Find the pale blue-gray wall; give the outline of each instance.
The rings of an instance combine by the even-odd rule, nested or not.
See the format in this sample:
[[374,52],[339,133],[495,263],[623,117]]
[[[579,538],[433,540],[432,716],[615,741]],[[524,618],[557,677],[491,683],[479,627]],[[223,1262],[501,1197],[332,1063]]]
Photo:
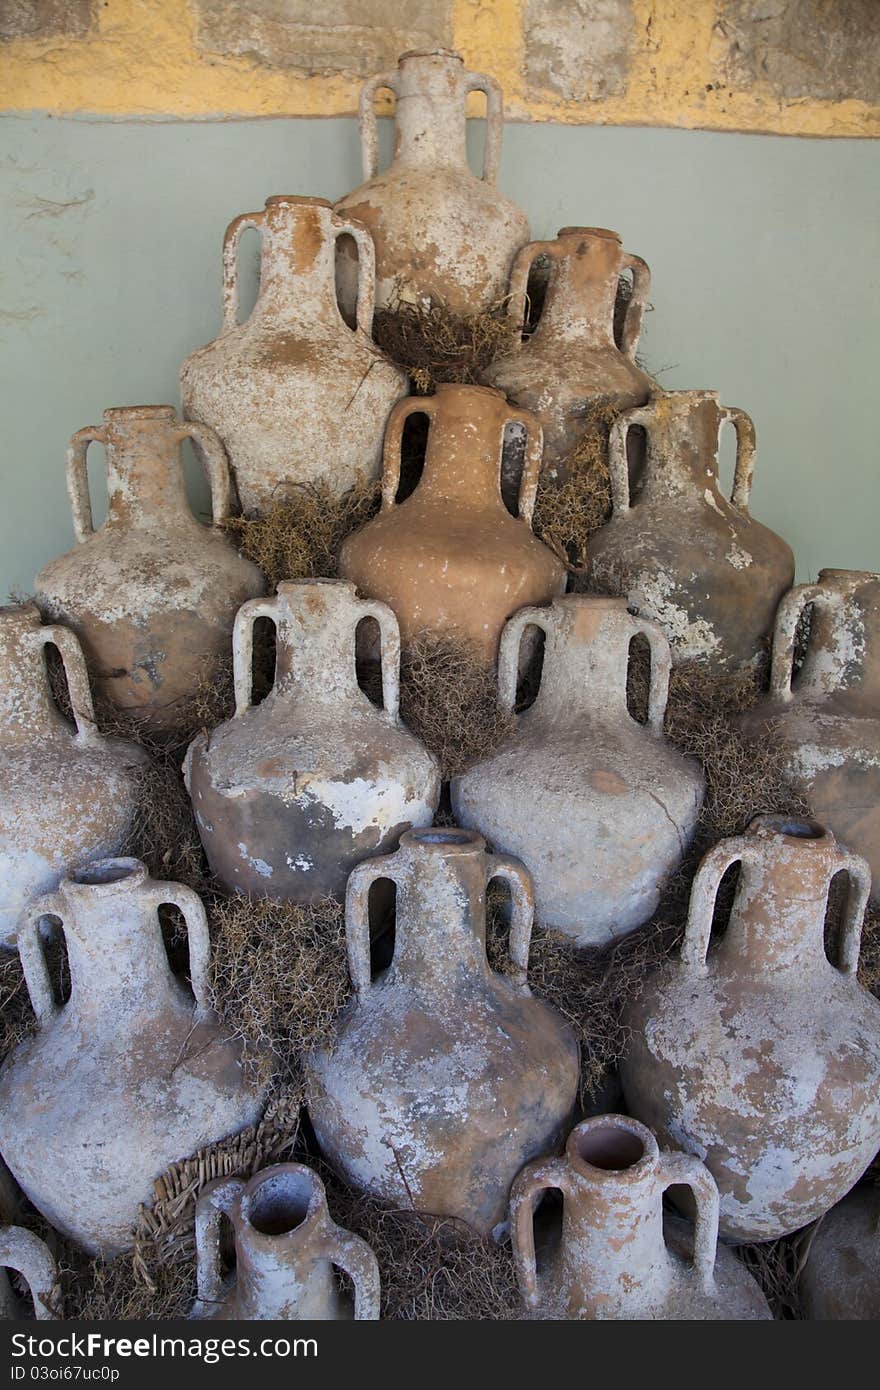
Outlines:
[[[534,237],[548,237],[565,222],[613,227],[651,266],[655,282],[641,350],[649,367],[667,387],[717,387],[726,403],[747,408],[757,424],[759,450],[752,511],[792,542],[802,580],[826,566],[880,569],[876,529],[880,488],[877,465],[878,228],[880,224],[880,151],[876,142],[798,139],[645,129],[563,127],[537,123],[507,127],[501,185],[530,215]],[[30,589],[37,568],[73,542],[63,477],[66,438],[110,405],[177,401],[178,364],[191,349],[215,336],[219,323],[220,241],[227,221],[279,191],[339,196],[360,181],[354,121],[117,122],[95,118],[61,120],[37,114],[0,121],[0,344],[2,460],[0,506],[0,592]]]

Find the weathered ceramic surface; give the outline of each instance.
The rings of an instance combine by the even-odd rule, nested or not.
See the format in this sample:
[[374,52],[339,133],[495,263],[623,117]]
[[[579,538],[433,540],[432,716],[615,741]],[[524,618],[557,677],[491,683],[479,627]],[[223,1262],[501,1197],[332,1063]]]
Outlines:
[[[242,1320],[336,1320],[341,1319],[378,1320],[380,1305],[379,1267],[371,1247],[362,1239],[336,1225],[329,1213],[323,1183],[313,1171],[301,1164],[287,1163],[265,1168],[246,1182],[238,1178],[219,1179],[207,1184],[198,1198],[196,1217],[198,1296],[191,1317]],[[226,1216],[232,1227],[236,1263],[232,1274],[224,1277],[221,1246],[221,1221]],[[354,1286],[354,1299],[342,1291],[334,1269],[343,1270]]]
[[46,1245],[34,1232],[22,1227],[0,1226],[0,1320],[17,1320],[27,1316],[24,1306],[13,1290],[7,1271],[13,1271],[22,1278],[28,1287],[33,1301],[33,1319],[38,1320],[51,1320],[57,1317],[56,1289],[57,1271],[55,1261]]
[[[402,54],[396,70],[372,78],[362,89],[359,114],[365,183],[336,203],[336,211],[367,226],[376,247],[376,302],[381,308],[397,301],[444,306],[457,313],[474,314],[501,302],[507,291],[507,279],[515,252],[529,240],[527,216],[496,189],[503,125],[502,91],[494,78],[465,70],[461,56],[444,49]],[[468,166],[466,148],[466,95],[473,90],[485,91],[488,105],[482,179],[476,177]],[[394,158],[389,168],[378,174],[375,104],[376,91],[388,88],[396,97]],[[355,259],[341,248],[340,283],[343,302],[350,312],[354,302]]]
[[[880,900],[880,574],[827,569],[820,571],[818,584],[798,586],[786,595],[777,612],[769,693],[742,717],[745,729],[759,737],[771,737],[785,748],[787,774],[808,800],[815,815],[843,842],[867,859],[871,867],[873,900]],[[795,635],[800,617],[808,607],[812,613],[808,644],[800,672],[793,678]]]
[[[504,1226],[510,1182],[527,1160],[556,1147],[570,1116],[578,1085],[578,1047],[570,1028],[547,1004],[532,998],[525,981],[534,902],[527,873],[515,860],[486,854],[483,838],[465,829],[407,831],[396,854],[361,864],[348,883],[346,923],[350,969],[357,997],[339,1018],[333,1050],[314,1053],[306,1062],[308,1111],[323,1153],[350,1185],[401,1207],[462,1220],[485,1236]],[[388,969],[371,981],[367,900],[371,883],[390,878],[397,887],[394,957]],[[488,968],[485,939],[486,887],[494,877],[509,882],[513,903],[510,939],[511,973],[502,975]]]
[[[847,1193],[880,1147],[880,1005],[856,980],[862,919],[870,880],[867,863],[839,848],[831,834],[811,823],[770,816],[755,819],[744,836],[722,841],[705,856],[695,878],[681,956],[660,968],[629,1007],[625,1020],[631,1040],[620,1070],[627,1106],[667,1144],[700,1155],[716,1179],[721,1195],[721,1233],[732,1241],[769,1240],[810,1223]],[[838,967],[831,964],[824,950],[824,924],[830,879],[844,870],[850,882]],[[736,897],[723,939],[708,951],[716,893],[724,873],[735,863],[740,866]]]
[[[221,335],[191,355],[181,367],[181,396],[187,417],[211,424],[227,448],[243,510],[258,513],[286,497],[297,484],[323,483],[340,496],[360,479],[378,476],[384,425],[392,404],[407,392],[407,378],[373,344],[374,256],[370,236],[361,225],[334,213],[326,199],[282,196],[268,199],[264,211],[240,216],[227,229],[224,245],[224,314]],[[255,307],[244,323],[238,321],[238,243],[247,228],[257,228],[261,238],[260,289]],[[343,320],[336,299],[334,260],[337,240],[344,236],[354,241],[358,255],[352,292],[352,329]]]
[[[236,694],[236,717],[194,740],[186,758],[185,773],[200,834],[214,872],[229,890],[304,903],[332,893],[342,898],[349,873],[363,858],[395,848],[401,832],[415,825],[430,825],[441,794],[436,758],[404,727],[399,717],[400,642],[395,616],[385,604],[359,600],[351,583],[320,580],[280,583],[277,598],[245,604],[237,617],[233,641]],[[375,620],[381,634],[384,709],[377,708],[358,686],[355,667],[356,631],[363,619]],[[277,661],[274,689],[256,708],[251,703],[252,631],[260,616],[275,623]]]
[[[510,400],[536,414],[544,430],[544,474],[566,481],[559,466],[577,445],[591,412],[603,408],[622,411],[647,403],[652,385],[651,378],[636,364],[635,357],[650,286],[650,273],[644,261],[623,251],[618,233],[590,227],[564,227],[555,240],[530,243],[515,258],[510,281],[509,314],[515,329],[517,346],[511,354],[495,359],[482,378],[486,384],[503,390]],[[527,312],[527,290],[530,267],[539,256],[549,258],[550,276],[538,325],[527,341],[519,341]],[[614,337],[614,309],[620,275],[631,270],[634,288],[626,313],[620,347]]]
[[[542,448],[540,426],[530,413],[508,406],[501,393],[482,387],[442,385],[432,397],[403,400],[390,415],[385,442],[381,513],[346,539],[340,551],[339,570],[365,594],[391,605],[397,617],[404,646],[422,634],[462,638],[485,663],[495,664],[502,629],[506,620],[524,605],[546,602],[565,589],[566,573],[560,561],[533,533],[531,527]],[[405,420],[414,413],[426,413],[430,425],[423,473],[414,491],[398,504],[401,440]],[[528,432],[517,517],[508,512],[500,493],[501,457],[506,424],[520,423]]]
[[810,1320],[880,1320],[880,1187],[866,1184],[857,1188],[823,1217],[812,1239],[807,1260],[799,1284],[800,1303],[804,1313]]
[[[172,406],[138,406],[104,410],[104,424],[77,432],[68,451],[67,476],[78,547],[47,565],[36,578],[36,600],[45,617],[70,625],[81,640],[96,691],[128,714],[154,729],[172,728],[181,717],[181,706],[216,660],[226,653],[235,613],[242,602],[263,592],[266,584],[259,570],[239,554],[218,526],[231,507],[227,459],[218,438],[204,426],[179,422]],[[197,522],[187,502],[180,456],[180,444],[188,437],[198,444],[210,478],[214,526]],[[98,531],[93,530],[85,453],[93,440],[106,446],[109,514]]]
[[[56,888],[63,874],[76,865],[117,852],[130,829],[137,803],[138,774],[148,759],[137,745],[101,736],[96,726],[90,686],[81,647],[73,632],[61,626],[42,626],[35,604],[0,608],[0,915],[0,944],[14,947],[20,914],[32,897]],[[75,721],[74,729],[53,702],[44,651],[51,644],[62,658]]]
[[[717,1186],[703,1163],[689,1155],[660,1151],[654,1135],[640,1123],[620,1115],[602,1115],[583,1121],[571,1131],[563,1157],[543,1159],[527,1166],[512,1185],[510,1205],[513,1248],[519,1285],[525,1303],[534,1316],[557,1319],[610,1320],[769,1319],[771,1315],[763,1294],[744,1266],[717,1244],[719,1203]],[[689,1187],[695,1199],[696,1225],[691,1235],[682,1222],[664,1223],[663,1192],[673,1184]],[[561,1229],[547,1234],[536,1256],[535,1209],[541,1195],[555,1188],[563,1197]]]
[[[669,644],[658,625],[630,616],[622,599],[567,594],[547,608],[524,608],[508,622],[502,638],[499,661],[499,701],[502,709],[514,709],[523,632],[534,626],[546,634],[540,689],[534,704],[517,718],[513,732],[497,751],[451,782],[452,804],[458,822],[477,828],[498,849],[522,859],[533,877],[538,920],[566,933],[583,946],[599,946],[636,928],[654,912],[665,876],[677,865],[693,834],[705,783],[697,763],[683,757],[664,739],[663,724],[670,670]],[[648,723],[640,724],[628,712],[626,694],[630,641],[640,634],[650,642],[652,673]]]
[[[153,881],[139,860],[109,858],[63,880],[57,893],[38,898],[23,916],[17,943],[39,1030],[15,1049],[0,1069],[0,1151],[27,1197],[55,1227],[90,1252],[110,1257],[129,1247],[140,1204],[152,1203],[154,1180],[172,1163],[259,1120],[264,1098],[243,1079],[239,1047],[228,1040],[209,1004],[209,939],[206,915],[197,894],[178,884]],[[41,921],[48,916],[60,918],[70,967],[70,998],[63,1006],[56,1004],[41,945]],[[168,962],[157,911],[162,904],[175,905],[184,916],[188,934],[191,989],[174,976]]]
[[[714,391],[656,392],[647,406],[625,413],[612,425],[609,446],[613,516],[591,539],[588,564],[591,587],[626,596],[631,607],[662,625],[671,643],[674,664],[698,660],[723,673],[755,666],[765,649],[779,600],[794,578],[792,550],[783,540],[751,517],[748,510],[755,455],[755,429],[747,414],[732,407],[722,407]],[[737,461],[731,500],[720,492],[718,473],[719,431],[725,420],[733,424],[737,433]],[[636,424],[646,429],[647,451],[641,482],[631,492],[626,450],[627,433]]]

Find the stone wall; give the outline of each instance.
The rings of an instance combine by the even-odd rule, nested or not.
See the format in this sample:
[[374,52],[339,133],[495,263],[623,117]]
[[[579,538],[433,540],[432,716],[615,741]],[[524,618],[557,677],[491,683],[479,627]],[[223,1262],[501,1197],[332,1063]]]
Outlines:
[[0,0],[0,99],[7,110],[193,117],[348,115],[354,112],[363,75],[390,67],[401,50],[438,45],[456,47],[471,67],[493,74],[504,86],[509,118],[591,124],[648,125],[828,136],[872,137],[880,133],[880,0],[320,0]]

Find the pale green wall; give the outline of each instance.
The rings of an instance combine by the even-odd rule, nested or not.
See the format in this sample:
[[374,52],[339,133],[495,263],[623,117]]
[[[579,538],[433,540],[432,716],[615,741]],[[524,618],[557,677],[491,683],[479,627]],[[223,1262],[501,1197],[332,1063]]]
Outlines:
[[[655,285],[642,348],[648,365],[668,387],[717,387],[726,403],[747,408],[757,424],[759,448],[753,511],[792,542],[803,580],[823,566],[880,569],[875,532],[880,486],[876,457],[877,416],[878,230],[880,223],[880,153],[877,143],[536,124],[507,127],[501,185],[530,213],[534,237],[549,237],[562,223],[612,226],[652,267]],[[219,321],[219,245],[230,217],[259,207],[271,192],[341,195],[359,180],[356,127],[352,120],[128,123],[97,119],[62,120],[37,115],[0,121],[0,420],[3,442],[0,508],[0,591],[30,588],[37,568],[73,542],[62,471],[69,433],[98,419],[104,405],[176,401],[178,363],[194,347],[215,336]]]

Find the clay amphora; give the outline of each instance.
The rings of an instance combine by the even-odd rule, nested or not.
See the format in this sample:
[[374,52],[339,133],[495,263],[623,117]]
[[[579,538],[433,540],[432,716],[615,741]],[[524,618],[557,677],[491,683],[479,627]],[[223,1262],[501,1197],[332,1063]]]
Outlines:
[[[371,341],[375,269],[372,241],[363,226],[336,215],[325,199],[284,196],[268,198],[264,211],[237,217],[227,229],[223,255],[224,292],[223,325],[219,338],[190,355],[181,368],[181,395],[186,416],[207,422],[217,431],[228,451],[242,507],[248,513],[265,511],[273,502],[284,501],[296,485],[322,483],[340,497],[360,479],[378,476],[385,422],[392,404],[407,392],[407,379]],[[261,237],[260,288],[255,307],[243,324],[238,321],[238,244],[243,231],[256,227]],[[344,235],[354,240],[358,256],[352,300],[352,329],[343,320],[336,299],[334,260],[337,239]]]
[[[527,1306],[538,1317],[586,1320],[648,1320],[769,1319],[771,1315],[763,1294],[744,1266],[718,1243],[718,1189],[701,1160],[682,1153],[661,1152],[653,1134],[637,1121],[611,1113],[585,1120],[571,1131],[563,1157],[543,1159],[527,1166],[512,1185],[510,1206],[513,1249],[520,1291]],[[563,1197],[561,1231],[548,1235],[536,1258],[535,1207],[543,1192],[556,1189]],[[696,1224],[689,1242],[683,1222],[664,1221],[663,1194],[672,1185],[689,1187],[695,1200]]]
[[[306,903],[330,894],[343,897],[348,874],[363,858],[395,848],[401,832],[415,825],[430,825],[440,796],[439,768],[434,758],[399,719],[399,636],[394,614],[383,604],[358,600],[352,583],[322,580],[280,583],[277,597],[248,603],[238,613],[233,640],[237,714],[212,732],[199,734],[187,754],[185,774],[202,840],[214,873],[229,890]],[[377,708],[358,686],[355,668],[356,631],[366,617],[377,622],[381,636],[384,709]],[[271,694],[255,708],[251,702],[252,626],[259,617],[270,617],[276,628],[277,673]]]
[[[145,752],[133,743],[104,737],[97,729],[88,676],[80,644],[73,632],[62,626],[42,626],[36,605],[0,607],[0,944],[14,947],[21,911],[34,896],[55,889],[63,874],[74,866],[118,851],[131,828],[138,800],[139,775],[148,761]],[[76,727],[72,727],[53,700],[46,662],[46,646],[54,647],[61,658]]]
[[[357,994],[339,1018],[333,1049],[312,1054],[306,1061],[308,1111],[322,1152],[349,1184],[385,1201],[430,1214],[461,1219],[484,1236],[504,1226],[510,1183],[525,1161],[556,1146],[570,1117],[578,1086],[578,1047],[570,1028],[551,1007],[532,997],[525,981],[534,903],[527,871],[513,859],[487,854],[482,836],[454,827],[405,832],[398,853],[365,862],[351,874],[346,901],[346,928],[350,973]],[[370,884],[388,878],[396,885],[395,951],[389,968],[371,981],[368,903]],[[506,880],[511,892],[510,974],[490,970],[486,954],[486,887],[492,879]]]
[[[391,605],[397,617],[404,647],[423,634],[463,639],[484,663],[494,665],[504,622],[523,605],[546,602],[565,589],[566,573],[559,559],[532,533],[531,524],[541,460],[541,429],[531,413],[508,406],[501,392],[479,387],[441,384],[434,396],[403,400],[390,415],[385,441],[381,513],[344,541],[339,558],[340,573],[354,582],[362,593]],[[396,500],[400,478],[401,440],[405,420],[415,412],[428,415],[429,427],[424,469],[415,490],[399,504]],[[500,477],[505,425],[518,422],[528,431],[517,518],[511,515],[501,498]]]
[[[510,282],[509,313],[517,337],[512,353],[495,359],[482,378],[486,384],[503,390],[511,401],[534,412],[544,430],[544,475],[564,481],[566,477],[559,467],[577,445],[592,414],[600,409],[621,411],[647,403],[653,382],[634,360],[650,286],[650,273],[644,261],[622,250],[620,237],[614,232],[596,228],[564,227],[555,240],[529,243],[515,258]],[[526,316],[528,278],[533,262],[542,255],[550,260],[550,278],[538,324],[527,341],[520,341]],[[633,271],[633,290],[625,316],[620,347],[614,337],[614,309],[620,275],[627,270]]]
[[[527,216],[496,190],[503,128],[503,98],[494,78],[465,70],[461,55],[443,49],[402,54],[396,70],[371,78],[362,89],[359,116],[365,182],[335,205],[337,212],[366,225],[376,246],[376,302],[381,308],[398,301],[445,307],[459,314],[477,314],[504,299],[507,281],[514,254],[530,238]],[[466,95],[474,90],[485,92],[488,102],[482,177],[477,179],[468,165],[466,147]],[[394,158],[389,168],[378,174],[375,98],[379,89],[389,89],[396,97]],[[343,255],[340,268],[341,299],[350,312],[354,299],[354,258]]]
[[[218,525],[230,514],[230,485],[227,461],[219,440],[206,426],[178,422],[172,406],[140,406],[105,409],[103,426],[81,429],[72,439],[67,461],[67,477],[78,547],[47,565],[36,578],[36,600],[44,615],[73,627],[82,644],[96,691],[139,722],[155,730],[173,728],[185,713],[185,702],[209,670],[226,653],[235,613],[242,602],[263,592],[266,584],[258,568],[240,556]],[[198,444],[211,482],[213,527],[198,523],[187,502],[180,456],[180,443],[188,437]],[[93,440],[106,446],[109,512],[103,526],[94,531],[85,454]]]
[[858,1187],[822,1218],[811,1240],[808,1257],[800,1279],[799,1292],[802,1311],[810,1320],[880,1320],[880,1187],[866,1184]]
[[55,1294],[57,1271],[55,1261],[45,1243],[33,1232],[25,1228],[13,1226],[2,1226],[0,1230],[0,1320],[16,1320],[28,1317],[21,1302],[14,1291],[7,1272],[11,1270],[22,1278],[27,1285],[33,1302],[33,1320],[55,1320],[58,1316]]
[[[814,814],[839,840],[866,858],[871,868],[874,901],[880,896],[880,574],[827,569],[820,571],[818,584],[797,586],[783,598],[776,617],[769,694],[744,715],[744,727],[759,738],[769,735],[785,749],[787,775],[808,801]],[[800,617],[809,606],[812,618],[803,666],[793,679],[795,637]]]
[[[663,725],[670,671],[669,644],[658,625],[630,616],[622,599],[567,594],[547,608],[524,608],[508,622],[502,638],[498,668],[500,708],[514,710],[522,636],[532,626],[546,633],[544,659],[537,699],[516,720],[512,733],[493,754],[452,781],[452,805],[457,821],[480,830],[497,850],[517,856],[528,866],[534,882],[538,921],[571,935],[580,945],[600,945],[639,926],[655,910],[664,878],[676,867],[692,836],[705,788],[699,765],[678,753],[664,738]],[[639,634],[647,639],[651,652],[651,688],[647,724],[638,723],[628,712],[626,695],[630,642]]]
[[[674,664],[702,660],[721,673],[755,666],[762,657],[779,600],[794,578],[792,550],[783,540],[751,517],[748,510],[755,456],[754,426],[744,411],[720,405],[716,391],[656,392],[648,405],[623,414],[610,428],[609,451],[613,513],[611,520],[590,538],[589,573],[591,587],[626,596],[631,607],[662,625],[670,641]],[[719,431],[723,421],[730,421],[737,431],[737,459],[731,501],[720,490],[718,476]],[[626,449],[627,432],[636,424],[645,427],[647,446],[641,487],[631,494]]]
[[[204,909],[196,894],[179,884],[153,881],[138,859],[110,859],[93,864],[63,880],[57,893],[38,898],[25,913],[19,929],[18,950],[39,1030],[15,1049],[0,1070],[0,1152],[28,1198],[56,1228],[90,1252],[110,1257],[130,1246],[140,1204],[151,1204],[154,1181],[169,1165],[259,1120],[264,1099],[243,1077],[238,1044],[231,1043],[209,1004],[209,933]],[[60,919],[70,969],[70,998],[62,1005],[56,1003],[41,944],[40,923],[46,916]],[[187,925],[191,988],[171,973],[157,910],[166,903],[179,909]]]
[[[721,1194],[721,1233],[730,1240],[772,1240],[817,1218],[851,1189],[880,1147],[880,1004],[856,980],[861,930],[870,877],[865,861],[840,849],[831,834],[813,823],[766,815],[753,820],[745,835],[722,841],[705,856],[694,880],[681,956],[664,964],[630,1005],[625,1020],[631,1040],[620,1070],[628,1108],[656,1132],[661,1143],[699,1153],[715,1177]],[[824,948],[825,913],[831,879],[842,871],[849,876],[849,894],[840,938],[839,965],[831,965]],[[722,940],[709,951],[714,906],[721,878],[735,863],[740,865],[734,902]]]
[[[298,1163],[284,1163],[261,1170],[247,1182],[235,1177],[212,1181],[201,1191],[196,1210],[198,1297],[192,1317],[238,1320],[378,1320],[380,1304],[379,1266],[370,1246],[359,1237],[339,1227],[330,1217],[323,1183],[311,1169]],[[224,1216],[231,1222],[235,1254],[235,1272],[224,1278],[221,1245],[221,1223]],[[354,1301],[341,1290],[333,1268],[343,1270],[354,1286]]]

